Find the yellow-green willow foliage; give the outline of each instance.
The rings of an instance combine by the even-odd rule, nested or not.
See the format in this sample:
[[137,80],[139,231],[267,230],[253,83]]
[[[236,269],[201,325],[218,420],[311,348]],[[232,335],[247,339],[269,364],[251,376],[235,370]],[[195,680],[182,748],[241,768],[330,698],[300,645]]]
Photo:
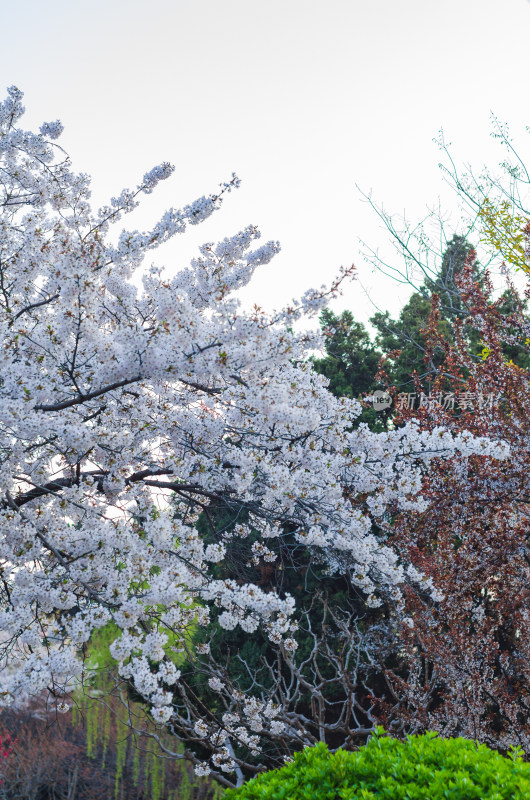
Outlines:
[[501,201],[497,207],[487,198],[483,202],[478,214],[481,221],[481,242],[487,245],[500,254],[504,261],[520,270],[528,273],[530,269],[527,250],[529,229],[529,220],[515,211],[513,204],[508,201]]
[[[115,665],[108,648],[116,635],[110,623],[92,637],[89,650],[90,679],[75,694],[73,707],[72,722],[85,727],[87,755],[94,759],[100,759],[104,768],[114,772],[114,800],[132,800],[128,788],[131,784],[151,800],[216,800],[223,792],[212,782],[196,778],[190,765],[183,761],[165,758],[161,749],[155,740],[149,737],[149,733],[156,733],[162,743],[174,752],[182,753],[185,747],[169,734],[156,727],[146,714],[143,706],[128,699],[128,711],[121,700],[119,688],[115,686],[109,670]],[[133,731],[127,723],[129,713],[133,716],[139,730],[145,731],[144,736]]]

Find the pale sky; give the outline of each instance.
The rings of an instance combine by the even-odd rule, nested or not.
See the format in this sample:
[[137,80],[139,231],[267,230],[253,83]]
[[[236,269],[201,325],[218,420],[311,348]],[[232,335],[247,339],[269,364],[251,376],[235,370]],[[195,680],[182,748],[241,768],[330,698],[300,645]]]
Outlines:
[[377,306],[397,313],[408,292],[370,270],[360,255],[359,237],[384,251],[389,238],[355,188],[357,183],[390,210],[416,220],[440,197],[449,211],[455,207],[437,166],[441,156],[433,140],[442,126],[460,161],[494,168],[504,155],[490,136],[490,111],[509,124],[522,154],[530,164],[528,89],[530,6],[528,0],[266,0],[26,0],[17,4],[0,0],[0,95],[10,83],[24,90],[27,113],[22,124],[31,128],[59,117],[66,127],[60,143],[71,153],[75,169],[92,174],[95,204],[137,182],[150,167],[166,159],[176,165],[175,175],[150,196],[129,226],[146,227],[168,206],[178,207],[213,191],[235,171],[243,181],[240,190],[227,196],[221,212],[158,252],[156,260],[172,272],[190,260],[199,244],[228,236],[249,224],[259,225],[264,240],[279,239],[283,250],[256,278],[243,299],[273,309],[310,288],[330,281],[341,265],[357,264],[359,277],[333,307],[350,309],[365,322]]

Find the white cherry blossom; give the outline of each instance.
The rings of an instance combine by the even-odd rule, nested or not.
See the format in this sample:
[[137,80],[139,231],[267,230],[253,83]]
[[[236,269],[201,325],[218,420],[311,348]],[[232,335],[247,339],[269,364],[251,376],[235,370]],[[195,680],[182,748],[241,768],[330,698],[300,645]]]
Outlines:
[[[144,270],[142,292],[130,279],[153,249],[217,212],[225,195],[240,184],[235,175],[214,193],[167,212],[149,231],[123,230],[109,241],[106,235],[174,170],[166,162],[147,172],[135,190],[127,189],[98,211],[91,210],[89,177],[76,173],[55,141],[63,129],[59,122],[44,123],[37,134],[16,127],[23,112],[21,92],[12,86],[0,108],[0,436],[1,698],[12,703],[51,688],[59,697],[82,672],[82,647],[96,629],[114,622],[117,633],[110,649],[121,673],[151,705],[153,718],[162,725],[172,719],[170,687],[181,678],[171,659],[195,625],[206,625],[214,612],[227,630],[240,625],[249,636],[261,625],[273,643],[295,652],[293,598],[213,575],[225,556],[225,541],[206,544],[196,528],[199,515],[213,501],[222,503],[237,524],[226,537],[257,536],[253,555],[274,562],[273,543],[282,538],[286,525],[335,572],[347,575],[376,604],[381,593],[395,594],[407,576],[395,553],[373,533],[372,522],[393,502],[404,508],[421,508],[421,469],[433,456],[477,453],[503,457],[503,445],[440,430],[423,434],[413,425],[378,435],[350,425],[361,411],[357,401],[334,398],[306,359],[322,342],[316,332],[294,332],[293,322],[318,313],[348,275],[347,270],[328,289],[306,291],[302,299],[274,313],[241,309],[236,292],[280,250],[277,241],[258,246],[259,232],[253,225],[217,244],[205,244],[191,265],[177,272],[155,266]],[[244,715],[224,721],[215,766],[226,772],[234,768],[230,736],[258,750],[260,731],[282,732],[276,710],[249,696]],[[211,729],[207,720],[195,720],[196,737]],[[366,495],[368,512],[355,503],[358,495]],[[196,771],[206,775],[211,765],[200,762]],[[224,691],[220,679],[211,690]]]

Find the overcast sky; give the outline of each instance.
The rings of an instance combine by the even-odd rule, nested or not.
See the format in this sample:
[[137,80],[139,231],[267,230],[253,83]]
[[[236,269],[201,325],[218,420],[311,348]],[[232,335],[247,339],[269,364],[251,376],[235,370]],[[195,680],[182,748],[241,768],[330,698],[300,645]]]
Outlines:
[[503,154],[490,136],[490,111],[507,122],[530,163],[528,88],[530,3],[526,0],[236,0],[28,0],[17,4],[0,0],[0,94],[12,83],[25,92],[27,128],[60,117],[66,128],[61,142],[71,154],[76,169],[92,174],[95,203],[137,182],[148,168],[166,159],[177,166],[174,176],[149,198],[134,224],[144,228],[167,206],[180,206],[212,191],[235,170],[243,182],[240,190],[227,196],[220,213],[159,253],[156,259],[173,272],[193,256],[199,243],[229,236],[250,223],[260,226],[264,239],[280,239],[283,252],[258,275],[244,297],[268,308],[277,307],[310,287],[330,281],[341,265],[357,264],[359,280],[347,288],[336,308],[350,307],[358,318],[366,321],[376,306],[397,312],[408,292],[370,270],[359,253],[359,237],[384,250],[388,238],[356,189],[356,183],[391,210],[417,220],[441,196],[444,207],[453,208],[438,167],[440,154],[433,140],[442,126],[459,160],[495,168]]

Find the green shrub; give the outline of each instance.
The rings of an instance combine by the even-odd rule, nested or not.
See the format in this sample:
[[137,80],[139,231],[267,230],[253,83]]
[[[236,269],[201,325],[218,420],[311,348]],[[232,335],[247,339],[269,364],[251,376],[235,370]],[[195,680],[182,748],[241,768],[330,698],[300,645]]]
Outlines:
[[530,764],[525,763],[520,752],[516,750],[507,758],[483,745],[462,738],[448,739],[439,738],[435,733],[410,737],[404,741],[392,739],[380,728],[366,745],[356,752],[337,751],[331,754],[323,743],[303,750],[282,768],[259,775],[240,788],[226,791],[225,800],[383,800],[522,800],[530,797]]

